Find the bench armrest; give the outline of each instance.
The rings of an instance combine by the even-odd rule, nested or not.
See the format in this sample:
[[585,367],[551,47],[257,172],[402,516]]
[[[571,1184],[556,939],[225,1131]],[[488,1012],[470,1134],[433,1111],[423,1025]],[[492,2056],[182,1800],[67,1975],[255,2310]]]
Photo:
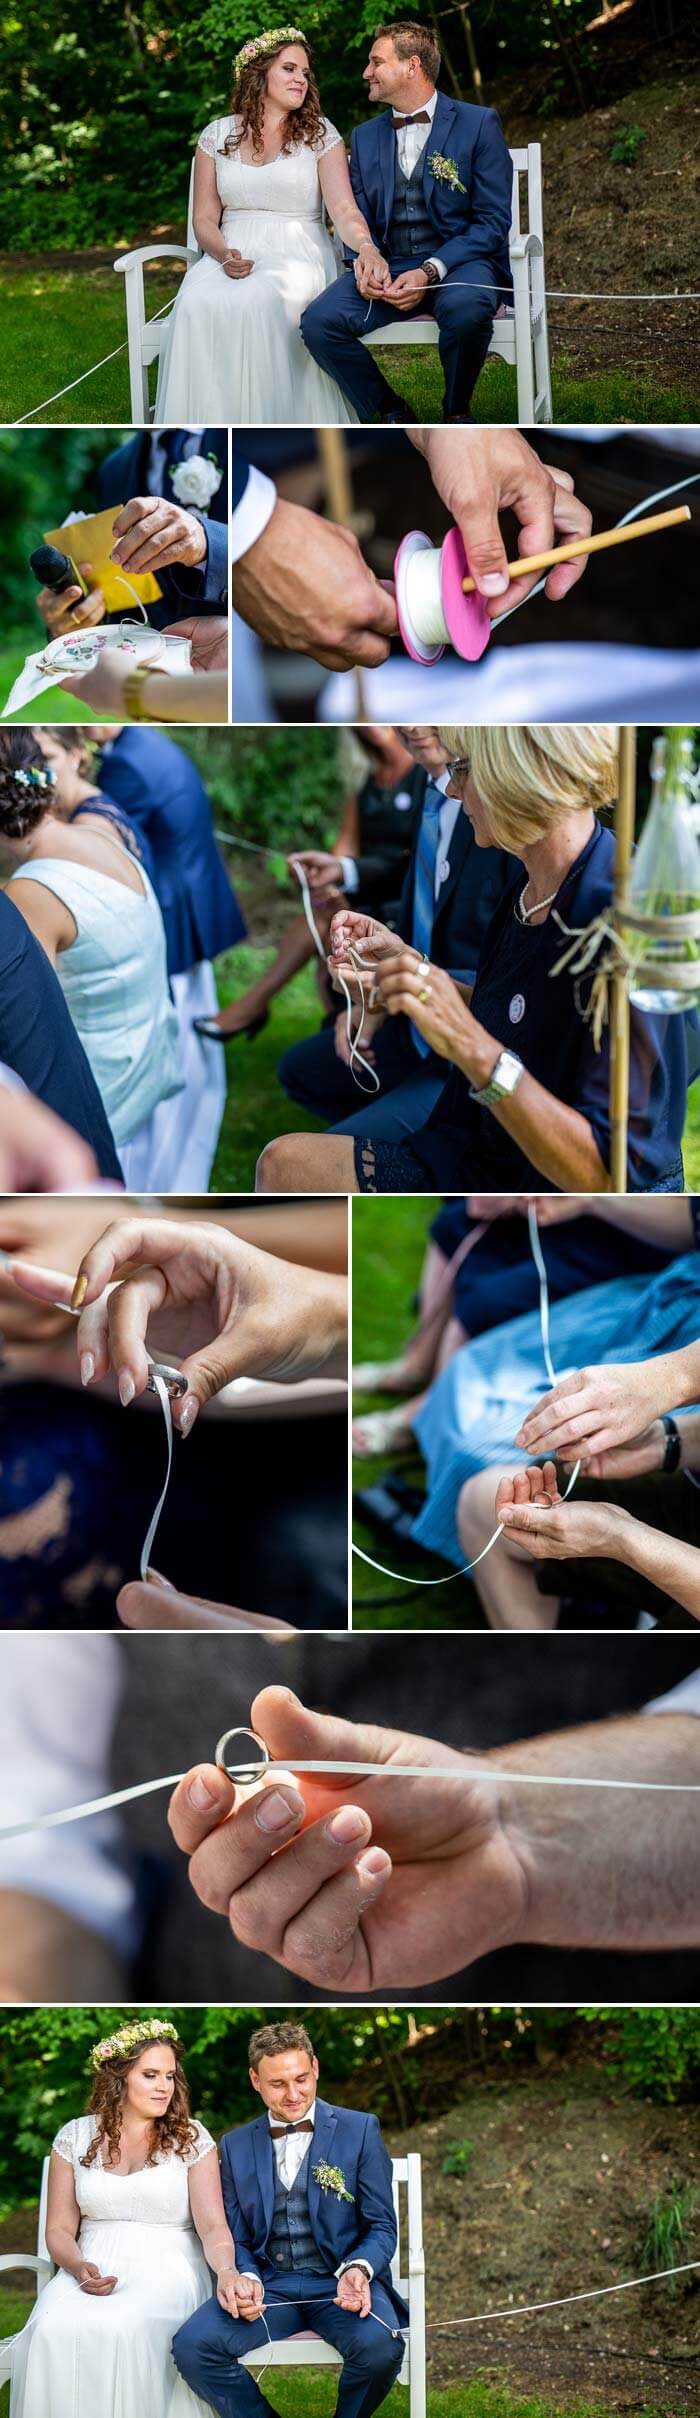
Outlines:
[[167,256],[193,263],[200,257],[197,248],[173,244],[163,243],[131,250],[114,261],[113,265],[115,272],[124,274],[136,264],[142,264],[154,259]]
[[512,239],[509,248],[510,262],[524,260],[531,256],[543,256],[543,246],[540,238],[535,233],[528,233]]
[[50,2276],[51,2272],[51,2262],[47,2257],[42,2258],[27,2254],[5,2254],[0,2257],[0,2272],[23,2268],[30,2271],[38,2276],[42,2274]]

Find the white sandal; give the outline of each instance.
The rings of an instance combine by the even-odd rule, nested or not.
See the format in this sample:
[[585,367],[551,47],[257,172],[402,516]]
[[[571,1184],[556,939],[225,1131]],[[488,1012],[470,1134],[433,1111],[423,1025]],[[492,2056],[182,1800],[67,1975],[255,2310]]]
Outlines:
[[394,1455],[409,1454],[418,1450],[413,1432],[400,1431],[403,1414],[399,1411],[379,1412],[368,1413],[352,1422],[352,1448],[354,1457],[363,1460],[390,1452]]
[[[399,1389],[386,1387],[385,1380],[387,1369],[396,1367],[397,1363],[384,1361],[361,1363],[352,1370],[352,1383],[355,1391],[369,1393],[387,1391],[394,1393]],[[415,1380],[409,1376],[401,1390],[407,1393],[415,1389]]]

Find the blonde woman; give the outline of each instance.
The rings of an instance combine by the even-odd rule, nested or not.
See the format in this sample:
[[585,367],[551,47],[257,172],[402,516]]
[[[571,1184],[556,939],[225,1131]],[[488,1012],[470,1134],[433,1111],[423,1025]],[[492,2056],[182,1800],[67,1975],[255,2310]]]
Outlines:
[[[606,1028],[598,1051],[587,1015],[592,978],[555,970],[576,933],[609,907],[613,889],[614,836],[599,818],[615,806],[618,731],[610,724],[440,729],[451,762],[448,794],[458,798],[472,825],[477,846],[506,849],[518,860],[484,938],[471,995],[442,968],[428,964],[372,920],[341,910],[332,922],[333,961],[358,988],[346,945],[359,949],[372,970],[372,1002],[389,1015],[405,1015],[451,1070],[426,1126],[399,1145],[362,1136],[286,1137],[267,1147],[259,1172],[262,1190],[451,1191],[517,1192],[531,1188],[595,1194],[610,1187],[609,1036]],[[685,1019],[631,1013],[628,1185],[631,1191],[683,1191],[681,1144],[688,1084]]]

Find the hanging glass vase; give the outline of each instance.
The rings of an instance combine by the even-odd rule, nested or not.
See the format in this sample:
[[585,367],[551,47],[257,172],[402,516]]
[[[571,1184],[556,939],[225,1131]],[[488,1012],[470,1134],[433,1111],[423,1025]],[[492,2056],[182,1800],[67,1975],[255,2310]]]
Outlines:
[[632,962],[629,997],[632,1005],[652,1013],[686,1013],[700,993],[700,846],[694,825],[692,737],[689,732],[673,728],[655,740],[651,756],[652,798],[642,835],[631,864],[627,893],[619,914],[620,929]]

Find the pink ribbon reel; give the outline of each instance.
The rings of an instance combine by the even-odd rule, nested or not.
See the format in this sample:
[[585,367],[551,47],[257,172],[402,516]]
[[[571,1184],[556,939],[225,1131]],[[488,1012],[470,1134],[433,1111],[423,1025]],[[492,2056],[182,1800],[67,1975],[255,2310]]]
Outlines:
[[393,566],[399,630],[406,650],[414,662],[427,666],[439,662],[448,644],[465,661],[477,661],[484,653],[492,634],[492,624],[485,601],[476,591],[465,595],[461,583],[470,570],[461,532],[453,526],[438,550],[426,534],[418,530],[410,531],[400,543]]

